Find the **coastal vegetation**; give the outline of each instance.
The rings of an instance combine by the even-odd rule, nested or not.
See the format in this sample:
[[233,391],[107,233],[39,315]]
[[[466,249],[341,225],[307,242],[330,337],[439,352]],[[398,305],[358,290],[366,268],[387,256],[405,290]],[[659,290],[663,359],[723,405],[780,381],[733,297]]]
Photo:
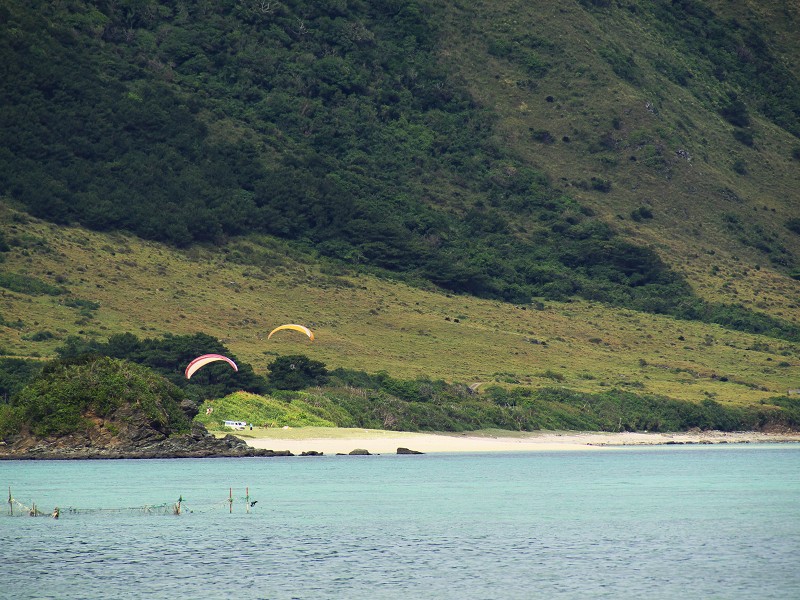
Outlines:
[[[223,430],[227,420],[243,421],[259,427],[337,426],[410,431],[464,431],[495,428],[522,431],[546,429],[621,431],[684,431],[692,429],[716,429],[721,431],[795,429],[800,426],[800,399],[772,398],[755,405],[726,406],[710,399],[697,403],[615,389],[595,395],[550,387],[535,390],[491,385],[481,396],[463,384],[426,379],[399,380],[382,373],[374,374],[338,369],[331,372],[324,385],[297,386],[297,380],[290,380],[292,391],[279,389],[284,373],[275,369],[276,381],[254,379],[254,386],[273,390],[265,395],[242,390],[206,401],[197,409],[193,402],[186,406],[188,382],[183,382],[183,390],[157,373],[158,367],[146,368],[129,360],[91,354],[84,354],[47,363],[38,374],[33,374],[0,410],[0,436],[7,437],[30,431],[36,437],[61,436],[89,429],[93,420],[129,415],[127,419],[145,418],[151,426],[163,432],[182,433],[188,429],[188,415],[212,430]],[[298,364],[313,362],[300,354],[289,358]],[[143,362],[152,361],[128,346],[133,350],[129,356]]]
[[86,431],[96,425],[95,421],[138,420],[145,419],[151,427],[166,434],[187,432],[190,427],[190,420],[180,407],[182,394],[179,389],[148,369],[132,363],[106,357],[85,357],[77,360],[50,362],[0,410],[0,435],[7,436],[28,431],[37,437],[60,436]]
[[[335,425],[461,429],[482,425],[524,429],[530,427],[674,427],[784,424],[791,427],[796,370],[800,356],[796,344],[761,336],[577,301],[512,305],[418,288],[341,269],[319,268],[305,256],[274,251],[275,268],[268,275],[242,260],[253,246],[232,242],[223,256],[201,249],[181,253],[133,238],[93,233],[80,228],[58,228],[30,218],[15,225],[14,211],[5,213],[9,239],[19,234],[21,224],[32,242],[26,247],[15,246],[5,254],[5,266],[36,280],[58,283],[64,292],[55,296],[8,291],[2,296],[6,355],[0,362],[1,410],[39,373],[49,357],[72,361],[86,355],[103,355],[140,364],[179,387],[192,403],[213,402],[242,390],[271,402],[305,402],[305,394],[313,394],[315,410],[303,410]],[[292,365],[299,355],[315,369],[297,392],[288,391],[273,375],[271,365]],[[208,351],[232,356],[241,370],[209,365],[187,381],[182,371],[192,358]],[[274,325],[292,320],[310,324],[317,336],[313,343],[302,335],[265,339]],[[294,420],[266,419],[232,410],[231,417],[259,423],[296,424]],[[557,389],[568,398],[555,405],[535,399],[544,389]],[[615,402],[631,411],[630,420],[618,413],[592,411]],[[681,418],[662,414],[671,401],[688,404]],[[443,387],[436,397],[450,398],[444,405],[431,400],[430,393]],[[90,311],[71,298],[85,299],[98,307]],[[641,409],[625,398],[643,398]]]
[[[475,3],[347,2],[19,2],[0,5],[3,110],[0,117],[0,417],[10,429],[22,427],[33,386],[65,385],[48,370],[108,359],[123,370],[133,365],[170,384],[212,426],[226,415],[262,424],[330,423],[342,426],[459,430],[478,427],[624,429],[796,427],[800,330],[798,304],[799,73],[796,8],[778,2],[579,2],[534,6],[508,0]],[[186,381],[184,366],[201,352],[222,352],[236,360],[240,371],[210,366]],[[316,332],[316,340],[266,337],[274,325],[302,321]],[[92,408],[83,399],[67,411],[66,424]]]

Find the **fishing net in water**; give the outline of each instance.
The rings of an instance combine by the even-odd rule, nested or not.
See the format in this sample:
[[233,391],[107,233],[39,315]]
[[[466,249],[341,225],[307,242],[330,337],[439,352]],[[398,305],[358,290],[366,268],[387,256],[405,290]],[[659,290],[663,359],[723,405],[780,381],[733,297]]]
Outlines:
[[223,500],[197,504],[188,504],[181,495],[176,502],[167,502],[159,504],[147,504],[139,506],[129,507],[99,508],[55,507],[51,510],[45,509],[32,502],[29,506],[12,497],[9,491],[8,510],[4,516],[19,516],[60,518],[67,516],[102,515],[126,514],[147,516],[172,515],[179,515],[187,513],[200,513],[225,510],[232,513],[235,507],[243,504],[247,514],[258,503],[248,495],[234,498],[232,494]]

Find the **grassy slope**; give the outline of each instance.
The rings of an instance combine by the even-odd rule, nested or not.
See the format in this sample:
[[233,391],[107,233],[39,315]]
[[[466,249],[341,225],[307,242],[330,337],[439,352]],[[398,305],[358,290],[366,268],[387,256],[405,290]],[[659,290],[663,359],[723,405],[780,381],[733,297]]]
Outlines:
[[[697,57],[684,56],[637,16],[624,9],[588,12],[576,4],[511,1],[449,5],[447,46],[442,55],[482,103],[497,111],[500,142],[512,148],[529,163],[540,166],[556,184],[604,217],[631,240],[654,246],[669,265],[686,276],[700,296],[716,302],[741,303],[751,309],[796,322],[800,285],[770,265],[769,257],[740,238],[757,239],[756,225],[800,260],[800,237],[785,229],[784,222],[800,213],[800,169],[791,152],[800,142],[793,136],[750,111],[755,142],[752,149],[733,139],[733,127],[718,114],[711,100],[724,92],[720,83],[706,76]],[[721,16],[764,23],[769,30],[783,31],[800,20],[799,10],[778,2],[715,3],[711,3]],[[491,40],[523,39],[533,39],[534,52],[549,68],[544,76],[534,79],[519,62],[490,55]],[[610,46],[632,54],[638,68],[638,81],[634,85],[618,77],[601,54]],[[671,82],[651,66],[656,56],[698,73],[686,88]],[[768,36],[774,54],[796,70],[797,40],[787,35]],[[582,188],[592,176],[612,181],[610,194]],[[655,218],[635,223],[629,213],[641,206],[651,207]],[[556,142],[547,144],[531,140],[530,131],[548,130]],[[741,232],[727,226],[724,215],[736,215],[743,224]],[[740,175],[731,168],[736,159],[744,161],[748,174]],[[598,148],[598,141],[607,133],[614,142],[612,148]],[[689,160],[677,154],[678,150],[688,153]]]
[[[144,337],[204,331],[221,339],[260,373],[277,354],[304,353],[333,367],[388,371],[394,377],[428,376],[469,383],[498,381],[599,391],[617,386],[698,401],[711,395],[721,401],[752,402],[799,386],[800,347],[786,342],[580,302],[548,305],[541,311],[423,291],[367,276],[324,274],[311,257],[291,259],[286,245],[262,239],[273,268],[267,272],[230,261],[235,253],[196,249],[181,253],[121,235],[104,235],[14,218],[6,207],[0,220],[7,241],[15,241],[1,269],[65,285],[74,296],[102,304],[90,320],[63,304],[64,296],[30,296],[0,289],[0,316],[7,325],[21,319],[23,328],[0,326],[0,347],[7,354],[49,356],[66,335],[81,332],[102,337],[127,330]],[[800,260],[800,238],[784,229],[786,219],[800,215],[800,170],[790,154],[799,141],[752,112],[755,145],[752,149],[734,140],[731,129],[709,100],[721,92],[690,57],[683,57],[638,18],[616,7],[612,20],[604,10],[586,11],[576,3],[479,2],[442,4],[445,39],[441,57],[480,101],[498,114],[496,138],[526,162],[546,171],[552,182],[593,209],[631,239],[653,245],[671,266],[684,274],[701,296],[718,302],[737,303],[797,323],[800,284],[770,264],[768,255],[741,241],[758,224]],[[710,2],[720,14],[767,23],[772,51],[797,73],[797,8],[777,1],[729,3]],[[533,78],[520,63],[489,55],[490,40],[527,36],[550,43],[533,48],[548,70]],[[601,55],[611,45],[633,54],[641,74],[637,86],[618,78]],[[651,67],[654,55],[698,71],[686,88],[668,81]],[[265,341],[271,327],[289,321],[308,323],[318,332],[315,344],[289,334]],[[210,129],[223,137],[240,130],[240,123],[209,120]],[[612,192],[603,194],[584,185],[593,176],[612,181]],[[655,218],[635,223],[628,215],[639,206],[651,206]],[[556,142],[547,145],[531,139],[530,130],[549,130]],[[745,231],[731,231],[722,216],[738,215]],[[49,330],[56,338],[38,342],[22,339]],[[746,176],[731,169],[735,159],[747,164]],[[598,140],[610,133],[614,146],[598,148]],[[684,149],[692,160],[677,155]]]
[[[5,238],[16,245],[6,255],[5,272],[23,273],[55,285],[59,280],[74,297],[101,303],[90,320],[80,316],[77,309],[63,305],[64,296],[32,296],[4,290],[0,299],[0,314],[6,324],[22,319],[23,328],[0,327],[0,344],[6,355],[50,357],[66,335],[78,333],[101,336],[128,331],[143,337],[204,332],[222,339],[235,355],[262,374],[276,355],[302,353],[327,364],[375,372],[383,369],[398,378],[425,376],[463,382],[515,382],[536,387],[557,385],[597,392],[613,386],[698,401],[711,396],[722,402],[756,402],[797,386],[800,363],[800,345],[724,330],[718,327],[617,310],[584,302],[549,303],[541,310],[426,291],[363,275],[325,275],[315,263],[289,258],[287,247],[273,245],[274,268],[268,273],[224,259],[236,255],[236,250],[212,253],[196,248],[184,253],[121,235],[106,236],[77,228],[62,228],[33,220],[19,219],[6,205],[0,217]],[[267,334],[273,326],[290,321],[309,324],[318,336],[313,344],[301,335],[277,335],[267,342]],[[39,342],[22,339],[47,330],[56,336]]]

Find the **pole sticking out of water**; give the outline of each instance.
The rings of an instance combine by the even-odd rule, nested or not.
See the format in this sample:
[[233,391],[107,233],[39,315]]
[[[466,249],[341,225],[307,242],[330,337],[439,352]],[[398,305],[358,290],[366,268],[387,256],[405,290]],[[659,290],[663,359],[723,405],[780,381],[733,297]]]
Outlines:
[[232,496],[232,488],[233,487],[229,488],[229,514],[232,514],[233,499]]
[[13,501],[11,493],[11,489],[9,485],[8,491],[9,489],[8,501],[10,513],[10,516],[13,516]]
[[246,503],[246,511],[249,515],[250,511],[250,507],[249,492],[249,487],[250,486],[246,487],[246,498],[245,496]]

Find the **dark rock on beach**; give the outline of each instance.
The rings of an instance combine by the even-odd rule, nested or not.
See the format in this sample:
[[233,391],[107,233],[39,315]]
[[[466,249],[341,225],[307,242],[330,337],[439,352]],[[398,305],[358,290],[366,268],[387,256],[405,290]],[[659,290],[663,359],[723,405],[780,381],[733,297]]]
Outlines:
[[398,447],[397,450],[397,454],[401,454],[405,455],[412,454],[424,454],[423,452],[409,449],[404,447]]
[[277,451],[249,447],[246,442],[232,435],[228,435],[220,439],[212,435],[200,423],[194,423],[190,433],[165,435],[140,423],[137,427],[121,428],[116,436],[108,436],[94,430],[57,437],[39,438],[29,435],[21,435],[0,447],[0,459],[13,460],[100,459],[194,458],[231,457],[261,457],[294,456],[289,450]]
[[368,450],[364,449],[354,449],[348,454],[351,455],[371,455],[371,454]]

